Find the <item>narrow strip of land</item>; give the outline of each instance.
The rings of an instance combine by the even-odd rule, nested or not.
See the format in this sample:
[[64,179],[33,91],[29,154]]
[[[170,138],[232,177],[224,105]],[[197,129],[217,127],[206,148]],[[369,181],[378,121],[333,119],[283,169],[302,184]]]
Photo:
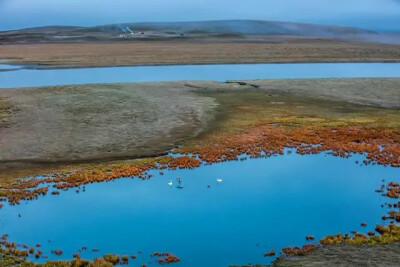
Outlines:
[[56,67],[64,66],[85,67],[108,66],[149,65],[192,64],[246,63],[289,63],[312,62],[400,62],[400,46],[394,45],[359,43],[349,43],[325,40],[315,40],[311,39],[279,43],[253,42],[176,42],[172,41],[136,42],[94,43],[77,43],[13,45],[0,45],[0,58],[11,59],[16,63],[29,63],[45,65]]

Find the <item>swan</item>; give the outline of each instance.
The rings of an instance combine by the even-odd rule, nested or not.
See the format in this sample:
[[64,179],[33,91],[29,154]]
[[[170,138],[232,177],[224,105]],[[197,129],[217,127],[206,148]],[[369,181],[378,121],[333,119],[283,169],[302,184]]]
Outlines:
[[216,179],[217,183],[222,183],[224,181],[222,180],[224,179],[218,178]]
[[171,179],[168,183],[169,186],[172,186],[173,184]]

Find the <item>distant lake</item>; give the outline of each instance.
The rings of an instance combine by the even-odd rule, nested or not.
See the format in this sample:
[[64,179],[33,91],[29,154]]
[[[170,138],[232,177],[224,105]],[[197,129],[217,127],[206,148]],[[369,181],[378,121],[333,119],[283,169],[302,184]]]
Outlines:
[[300,63],[296,64],[231,64],[209,65],[185,65],[151,66],[108,67],[94,68],[56,69],[29,69],[16,66],[0,65],[0,88],[11,88],[37,86],[43,86],[77,84],[101,83],[134,82],[176,81],[180,80],[203,81],[211,80],[223,82],[227,80],[266,79],[309,78],[348,78],[371,77],[400,77],[400,63]]

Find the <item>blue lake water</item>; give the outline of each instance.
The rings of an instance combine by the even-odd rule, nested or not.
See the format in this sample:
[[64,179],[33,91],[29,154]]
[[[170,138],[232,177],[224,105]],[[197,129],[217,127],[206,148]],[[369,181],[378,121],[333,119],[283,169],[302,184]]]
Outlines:
[[[181,261],[173,266],[223,266],[252,263],[268,264],[271,259],[262,257],[264,253],[274,249],[279,252],[282,247],[306,244],[305,235],[314,235],[317,240],[327,234],[343,233],[356,230],[364,233],[373,230],[387,210],[379,206],[389,200],[374,192],[382,183],[382,179],[389,181],[399,181],[400,169],[376,165],[363,166],[356,164],[354,160],[362,161],[363,155],[354,155],[349,160],[324,154],[312,155],[300,155],[293,153],[274,157],[227,162],[204,166],[191,170],[164,171],[164,176],[153,170],[154,178],[147,180],[124,178],[112,182],[87,185],[86,192],[77,193],[72,189],[57,196],[49,195],[15,206],[5,205],[0,211],[0,234],[8,232],[10,240],[31,246],[41,242],[43,252],[51,259],[71,259],[81,246],[87,246],[88,250],[81,253],[82,258],[92,259],[106,253],[135,254],[139,257],[129,263],[132,267],[145,263],[157,264],[149,255],[155,251],[168,251],[180,257]],[[168,186],[170,179],[175,183],[176,176],[181,176],[184,189]],[[54,249],[63,249],[63,255],[55,256],[49,252]],[[223,183],[217,184],[216,177],[223,178]],[[364,221],[369,225],[364,228],[359,225]],[[99,249],[97,253],[90,251],[94,248]]]
[[232,64],[210,65],[187,65],[165,66],[144,66],[122,67],[86,68],[64,69],[18,69],[19,67],[11,66],[17,69],[13,71],[4,71],[0,72],[0,88],[10,88],[34,86],[42,86],[76,84],[103,83],[128,82],[147,82],[166,81],[189,80],[195,81],[208,80],[218,81],[252,79],[278,79],[301,78],[348,78],[371,77],[400,77],[400,63],[300,63],[296,64]]

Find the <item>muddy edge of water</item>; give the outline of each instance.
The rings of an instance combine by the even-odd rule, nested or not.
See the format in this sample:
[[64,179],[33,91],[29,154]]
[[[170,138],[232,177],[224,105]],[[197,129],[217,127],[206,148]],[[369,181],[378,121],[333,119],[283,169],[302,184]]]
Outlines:
[[105,161],[159,155],[188,139],[214,131],[235,125],[240,126],[257,122],[265,117],[282,116],[325,117],[349,118],[362,116],[366,118],[380,114],[394,123],[398,122],[397,109],[400,105],[400,79],[335,79],[235,81],[223,83],[215,82],[175,82],[79,85],[0,90],[0,167],[4,177],[10,170],[15,172],[15,167],[34,167],[69,162]]

